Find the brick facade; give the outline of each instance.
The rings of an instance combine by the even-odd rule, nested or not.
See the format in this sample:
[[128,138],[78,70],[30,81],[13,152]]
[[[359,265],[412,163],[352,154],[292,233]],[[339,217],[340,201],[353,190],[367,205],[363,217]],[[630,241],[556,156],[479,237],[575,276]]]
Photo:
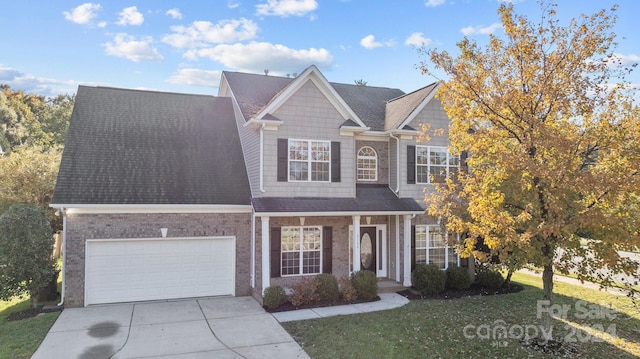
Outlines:
[[251,274],[251,214],[247,213],[227,214],[214,214],[196,213],[184,214],[172,213],[164,214],[78,214],[68,213],[67,218],[66,249],[65,282],[65,306],[70,307],[84,306],[85,245],[87,239],[128,238],[161,238],[160,228],[168,228],[167,237],[174,238],[181,237],[236,236],[236,279],[235,296],[252,295],[250,284]]

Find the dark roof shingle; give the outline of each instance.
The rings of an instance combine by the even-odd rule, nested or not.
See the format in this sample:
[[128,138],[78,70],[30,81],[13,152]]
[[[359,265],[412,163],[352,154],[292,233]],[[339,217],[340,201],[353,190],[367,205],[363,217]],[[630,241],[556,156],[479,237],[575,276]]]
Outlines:
[[52,204],[221,204],[250,205],[250,188],[230,98],[221,98],[210,96],[80,86],[77,93]]

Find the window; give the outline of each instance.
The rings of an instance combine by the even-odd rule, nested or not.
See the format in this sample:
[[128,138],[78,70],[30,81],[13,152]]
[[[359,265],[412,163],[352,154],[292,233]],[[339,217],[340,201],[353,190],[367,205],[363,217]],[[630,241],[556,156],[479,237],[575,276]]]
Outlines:
[[447,236],[438,225],[417,225],[415,229],[415,264],[434,264],[443,269],[459,264],[457,255],[454,248],[448,245]]
[[301,140],[289,140],[288,145],[289,181],[302,181],[325,182],[330,182],[331,179],[330,174],[331,160],[330,162],[331,141]]
[[321,273],[321,266],[322,260],[321,255],[322,231],[322,227],[282,227],[281,238],[281,273],[283,276],[290,275],[313,274]]
[[377,154],[373,148],[368,146],[364,146],[358,151],[357,156],[357,180],[366,181],[377,181]]
[[425,184],[428,183],[440,183],[444,182],[446,177],[454,175],[458,172],[459,166],[459,156],[452,156],[445,147],[421,146],[416,146],[416,182]]

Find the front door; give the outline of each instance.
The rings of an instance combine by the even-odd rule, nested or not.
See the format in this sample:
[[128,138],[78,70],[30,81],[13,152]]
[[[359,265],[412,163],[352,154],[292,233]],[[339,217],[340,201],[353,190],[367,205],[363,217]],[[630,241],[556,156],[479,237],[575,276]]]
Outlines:
[[376,235],[377,230],[376,227],[361,227],[360,251],[361,265],[361,270],[367,270],[372,271],[376,274],[376,244],[377,240]]

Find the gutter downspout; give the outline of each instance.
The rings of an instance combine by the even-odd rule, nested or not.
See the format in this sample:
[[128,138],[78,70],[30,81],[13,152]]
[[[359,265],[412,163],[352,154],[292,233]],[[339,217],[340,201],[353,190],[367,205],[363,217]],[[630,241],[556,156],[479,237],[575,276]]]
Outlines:
[[61,276],[62,274],[61,283],[61,301],[56,305],[61,307],[64,303],[65,293],[65,283],[66,253],[67,255],[66,246],[66,239],[67,217],[65,209],[61,206],[60,211],[63,217],[62,241],[62,261]]
[[394,136],[390,131],[389,135],[390,137],[395,139],[396,141],[396,171],[396,188],[394,192],[397,194],[399,193],[400,181],[400,151],[400,140],[399,138]]
[[251,233],[251,258],[250,271],[251,269],[250,282],[251,288],[255,289],[255,264],[256,246],[255,239],[256,241],[255,229],[256,219],[256,215],[254,210],[252,214]]
[[262,123],[260,130],[260,158],[259,162],[260,190],[261,194],[266,192],[264,188],[264,131],[266,124]]

